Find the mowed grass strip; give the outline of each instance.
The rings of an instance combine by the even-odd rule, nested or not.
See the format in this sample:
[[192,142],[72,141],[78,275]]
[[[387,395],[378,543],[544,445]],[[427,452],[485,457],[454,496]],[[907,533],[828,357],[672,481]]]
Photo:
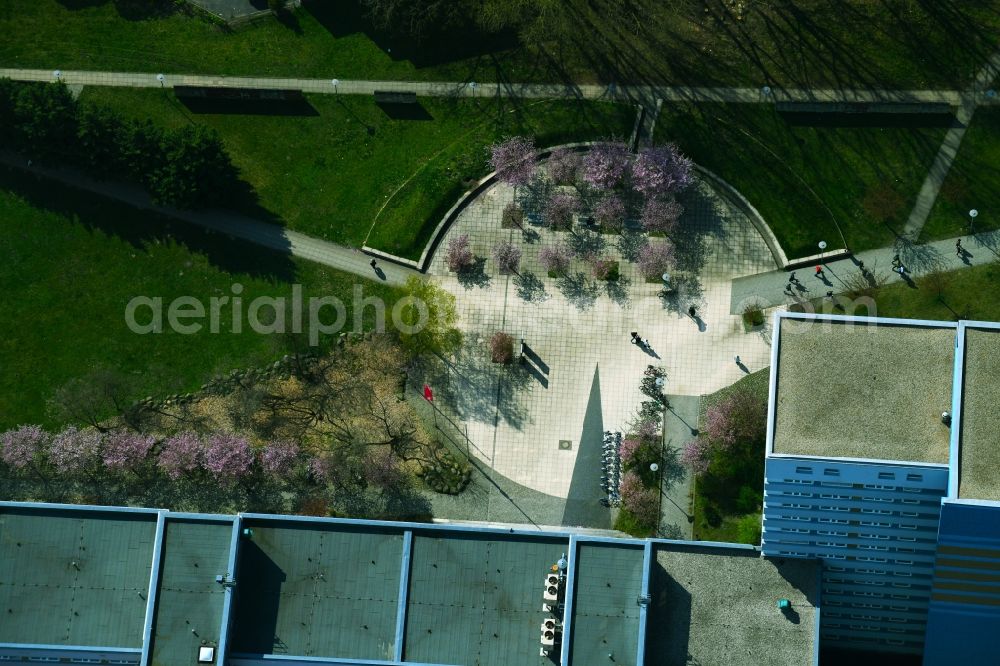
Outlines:
[[[770,105],[684,104],[664,106],[656,126],[657,142],[676,141],[695,162],[713,171],[732,185],[761,213],[776,235],[789,258],[818,254],[818,241],[825,240],[830,248],[847,246],[854,251],[891,245],[905,222],[944,135],[943,127],[813,127],[793,125]],[[864,205],[865,198],[879,188],[893,191],[899,202],[888,220],[874,219]]]
[[[215,374],[235,368],[267,364],[303,342],[302,336],[261,335],[249,330],[246,308],[256,296],[290,297],[293,282],[302,283],[304,297],[331,295],[340,297],[348,308],[348,327],[353,322],[352,295],[357,278],[218,235],[205,232],[19,173],[0,169],[0,280],[4,293],[4,315],[0,324],[0,429],[27,422],[51,423],[45,403],[60,386],[97,368],[113,368],[134,379],[137,397],[190,391]],[[210,333],[207,317],[200,333],[185,336],[167,328],[166,309],[174,298],[191,295],[209,307],[209,298],[231,296],[236,282],[243,286],[243,333],[232,333],[232,305],[222,306],[219,334]],[[136,296],[161,297],[163,302],[165,332],[141,335],[129,331],[125,318],[125,305]],[[395,299],[393,290],[363,281],[364,295],[384,297],[390,306]],[[143,307],[136,317],[142,322],[149,321],[149,311]],[[324,314],[328,324],[335,316],[329,307]],[[369,320],[374,310],[364,312]]]
[[172,127],[198,122],[219,132],[245,180],[256,190],[260,206],[290,228],[343,244],[360,246],[372,231],[368,244],[406,257],[418,258],[433,228],[464,190],[466,184],[488,173],[489,145],[505,136],[521,134],[536,136],[538,146],[624,135],[631,131],[636,111],[632,105],[571,100],[419,99],[419,106],[408,109],[385,109],[366,96],[308,96],[308,115],[246,115],[235,113],[195,113],[175,98],[171,90],[146,90],[88,87],[81,99],[107,105],[122,113]]
[[[151,17],[119,12],[113,0],[6,0],[0,7],[0,65],[24,67],[296,77],[478,81],[665,83],[680,85],[777,85],[803,87],[963,88],[996,48],[1000,22],[1000,0],[917,3],[901,0],[802,0],[792,3],[732,3],[721,0],[638,0],[626,4],[616,0],[567,0],[546,25],[514,26],[506,35],[486,35],[471,27],[421,42],[387,37],[363,19],[357,0],[308,0],[282,22],[272,17],[232,31],[178,11]],[[515,34],[527,26],[527,37],[520,43]]]
[[932,240],[957,236],[968,233],[970,229],[969,210],[976,209],[979,213],[972,228],[977,232],[1000,229],[1000,109],[993,107],[983,107],[977,110],[965,135],[957,156],[941,188],[939,195],[922,231],[921,240]]

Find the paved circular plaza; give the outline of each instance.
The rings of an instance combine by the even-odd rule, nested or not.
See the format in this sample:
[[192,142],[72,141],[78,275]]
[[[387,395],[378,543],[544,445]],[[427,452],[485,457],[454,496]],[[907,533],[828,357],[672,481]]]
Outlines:
[[[554,497],[571,499],[581,493],[573,485],[581,482],[597,488],[597,471],[576,469],[580,452],[599,444],[603,430],[625,430],[644,397],[638,388],[647,364],[662,365],[667,371],[666,393],[698,397],[737,381],[745,373],[733,360],[737,354],[750,372],[769,364],[769,332],[745,333],[740,315],[731,314],[731,279],[776,268],[771,252],[747,216],[700,179],[678,199],[686,206],[677,231],[670,235],[677,249],[677,268],[672,272],[675,293],[664,297],[662,282],[648,283],[630,259],[646,240],[644,233],[591,234],[589,242],[603,244],[600,256],[619,261],[621,278],[614,283],[594,280],[589,264],[576,258],[566,278],[550,278],[537,260],[539,249],[558,240],[569,244],[573,231],[553,231],[526,218],[523,229],[501,227],[503,207],[515,199],[515,191],[504,183],[492,185],[467,206],[443,238],[429,268],[430,278],[454,295],[465,339],[464,348],[427,378],[435,384],[438,403],[467,429],[471,452],[498,473],[523,486]],[[527,363],[504,370],[490,363],[485,340],[500,330],[528,346]],[[465,233],[477,258],[476,269],[459,275],[449,271],[444,257],[449,239]],[[523,252],[518,274],[501,275],[492,258],[492,248],[501,240],[511,240]],[[630,343],[631,330],[650,340],[650,352]],[[690,305],[696,306],[697,320],[687,316]]]

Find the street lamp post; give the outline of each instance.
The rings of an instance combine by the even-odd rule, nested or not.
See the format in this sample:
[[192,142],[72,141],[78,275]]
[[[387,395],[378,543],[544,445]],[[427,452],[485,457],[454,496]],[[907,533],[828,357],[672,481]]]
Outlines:
[[470,81],[469,86],[472,92],[472,96],[475,97],[477,86],[478,84],[474,81]]
[[57,80],[61,80],[62,76],[62,71],[57,69],[53,71],[53,77]]
[[165,75],[161,73],[160,73],[156,75],[156,79],[160,82],[162,88],[164,85],[165,79]]
[[820,260],[822,264],[823,259],[823,255],[827,246],[826,240],[825,242],[821,240],[818,244],[818,246],[820,250]]
[[974,225],[975,218],[977,217],[979,213],[977,209],[971,209],[968,214],[970,219],[969,227],[971,232]]
[[335,94],[338,94],[339,90],[338,89],[340,81],[339,80],[339,79],[334,78],[336,79],[332,79],[331,83],[334,88],[335,92]]

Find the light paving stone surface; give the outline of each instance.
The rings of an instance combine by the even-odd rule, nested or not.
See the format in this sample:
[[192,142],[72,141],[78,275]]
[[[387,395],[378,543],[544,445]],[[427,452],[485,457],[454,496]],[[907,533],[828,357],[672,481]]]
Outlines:
[[[571,281],[548,278],[537,260],[538,249],[557,240],[568,241],[570,231],[555,232],[528,221],[525,232],[501,228],[502,209],[516,197],[512,188],[499,183],[486,191],[462,213],[445,237],[429,268],[429,276],[455,295],[467,348],[463,354],[479,357],[477,380],[460,360],[446,381],[465,384],[439,395],[468,428],[471,452],[513,482],[550,495],[566,497],[573,481],[574,467],[582,445],[593,447],[602,430],[625,430],[644,398],[638,387],[647,364],[663,365],[668,373],[667,393],[697,396],[733,383],[744,373],[733,361],[737,353],[751,371],[769,363],[769,332],[745,334],[740,317],[730,314],[730,281],[735,277],[774,269],[773,256],[748,219],[715,195],[707,185],[700,183],[681,197],[686,207],[676,238],[679,260],[673,276],[679,292],[667,301],[661,300],[661,283],[646,283],[634,264],[623,259],[615,234],[601,236],[608,244],[602,256],[620,260],[621,278],[609,294],[608,283],[594,281],[587,263],[574,259]],[[540,360],[531,373],[516,369],[501,371],[486,359],[485,342],[496,331],[508,332],[517,342],[522,338]],[[461,278],[448,271],[445,256],[449,239],[466,233],[483,269],[478,279]],[[523,252],[520,275],[500,276],[490,253],[500,239],[515,240]],[[630,343],[630,330],[650,339],[653,355]],[[597,489],[600,465],[591,470],[575,470]],[[689,304],[697,305],[698,322],[686,315]],[[559,450],[559,440],[572,440],[572,449]],[[524,292],[526,283],[540,285]]]

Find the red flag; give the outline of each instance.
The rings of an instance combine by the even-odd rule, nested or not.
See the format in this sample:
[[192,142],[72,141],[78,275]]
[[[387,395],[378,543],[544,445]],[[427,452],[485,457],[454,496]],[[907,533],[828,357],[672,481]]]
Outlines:
[[425,399],[429,401],[433,401],[433,392],[429,385],[425,384],[423,386],[423,395]]

